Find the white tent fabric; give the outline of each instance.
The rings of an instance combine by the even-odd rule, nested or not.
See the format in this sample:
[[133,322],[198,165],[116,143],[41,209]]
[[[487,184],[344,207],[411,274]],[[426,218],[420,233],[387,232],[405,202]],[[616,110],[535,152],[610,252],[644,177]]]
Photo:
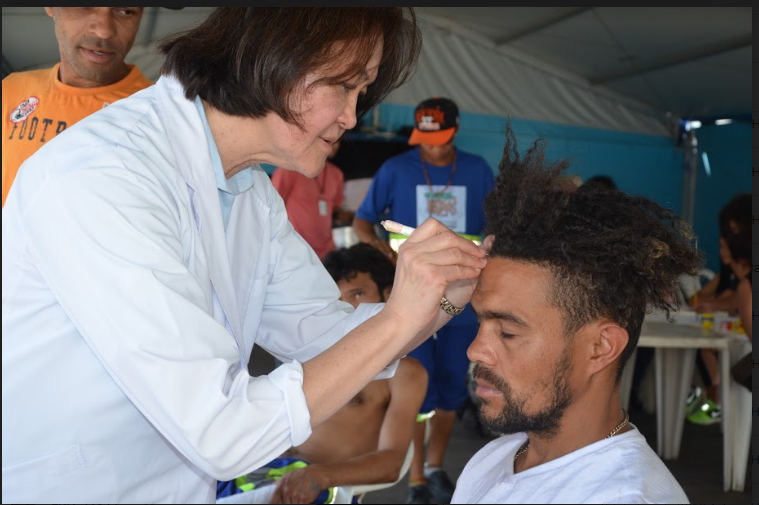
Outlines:
[[[674,137],[678,118],[707,119],[749,117],[751,108],[751,7],[643,7],[415,7],[424,35],[423,53],[415,79],[389,97],[386,103],[412,106],[432,94],[446,94],[458,101],[463,111],[567,125]],[[52,20],[41,7],[2,7],[4,72],[52,66],[59,58]],[[151,80],[157,78],[161,59],[155,54],[152,41],[199,24],[213,9],[209,7],[186,7],[180,11],[156,7],[146,9],[135,46],[126,61],[137,63]]]
[[388,102],[409,105],[415,105],[432,95],[444,96],[454,99],[462,110],[479,113],[505,116],[578,126],[666,136],[672,136],[673,129],[665,113],[604,88],[590,85],[580,77],[549,66],[511,48],[498,47],[490,40],[439,19],[427,17],[421,19],[423,35],[423,50],[419,65],[413,79],[390,95]]
[[[491,42],[474,34],[468,34],[459,28],[454,31],[423,17],[420,21],[423,32],[423,49],[418,68],[412,80],[389,96],[386,102],[413,106],[432,95],[446,96],[456,100],[461,110],[471,112],[586,127],[665,136],[672,136],[673,128],[662,112],[605,88],[590,85],[581,78],[533,59],[513,49],[498,48]],[[128,61],[138,65],[146,76],[153,80],[158,78],[163,58],[156,53],[154,45],[135,45],[129,55]]]

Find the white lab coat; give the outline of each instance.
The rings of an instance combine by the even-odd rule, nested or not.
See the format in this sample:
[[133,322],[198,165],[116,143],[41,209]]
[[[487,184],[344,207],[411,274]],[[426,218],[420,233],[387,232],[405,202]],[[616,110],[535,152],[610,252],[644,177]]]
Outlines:
[[[254,170],[254,186],[236,197],[225,232],[206,136],[198,111],[175,79],[161,78],[157,84],[90,116],[50,141],[22,166],[2,213],[2,435],[2,502],[90,502],[194,503],[215,501],[215,479],[232,479],[255,469],[310,436],[310,419],[303,393],[301,363],[318,354],[383,306],[367,304],[356,311],[338,299],[340,292],[311,249],[289,224],[283,203],[263,170]],[[249,377],[246,365],[255,342],[288,363],[267,376]]]

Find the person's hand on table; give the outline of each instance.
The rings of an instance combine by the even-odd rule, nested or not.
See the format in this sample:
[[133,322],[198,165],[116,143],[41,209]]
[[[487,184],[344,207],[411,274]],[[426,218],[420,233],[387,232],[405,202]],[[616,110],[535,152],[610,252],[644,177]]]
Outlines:
[[492,244],[492,239],[487,239],[482,246],[477,246],[471,241],[459,236],[434,218],[429,218],[410,235],[400,246],[393,289],[385,308],[407,325],[412,325],[420,332],[429,326],[439,315],[441,298],[445,295],[454,306],[461,307],[468,304],[480,273],[487,263],[486,254]]

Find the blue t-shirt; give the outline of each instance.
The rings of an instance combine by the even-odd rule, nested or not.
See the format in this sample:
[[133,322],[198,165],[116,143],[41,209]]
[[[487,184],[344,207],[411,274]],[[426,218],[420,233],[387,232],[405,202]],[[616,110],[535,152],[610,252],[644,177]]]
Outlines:
[[[485,223],[483,199],[494,187],[494,174],[483,157],[456,149],[456,172],[451,180],[452,164],[441,167],[425,163],[434,192],[441,190],[450,182],[450,186],[443,192],[442,204],[431,210],[425,197],[430,191],[422,166],[420,151],[418,147],[386,160],[378,170],[362,203],[356,212],[357,217],[376,224],[379,215],[387,210],[389,219],[415,228],[430,216],[429,211],[433,211],[435,217],[458,233],[481,236]],[[465,196],[465,203],[460,200]]]
[[[425,162],[425,166],[432,186],[432,192],[424,175],[419,146],[385,161],[375,175],[364,199],[355,214],[359,218],[376,223],[380,214],[387,212],[388,219],[416,228],[431,215],[442,222],[457,233],[481,236],[485,226],[484,203],[485,196],[494,188],[494,174],[483,157],[456,149],[456,171],[451,179],[453,164],[440,167]],[[451,325],[476,324],[476,318],[468,305],[465,311],[451,320]]]

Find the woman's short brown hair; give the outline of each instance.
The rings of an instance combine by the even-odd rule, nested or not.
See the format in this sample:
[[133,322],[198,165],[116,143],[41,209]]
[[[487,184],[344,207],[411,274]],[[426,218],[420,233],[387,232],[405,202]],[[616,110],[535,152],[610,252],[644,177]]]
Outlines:
[[299,125],[298,115],[291,109],[290,97],[307,74],[321,68],[337,67],[352,59],[352,64],[344,71],[313,83],[337,84],[348,80],[364,70],[378,41],[383,40],[383,54],[377,78],[357,104],[357,117],[361,117],[409,78],[416,66],[421,49],[421,35],[413,8],[291,8],[221,7],[214,10],[200,26],[161,41],[159,48],[166,58],[160,73],[174,76],[183,84],[188,100],[198,96],[218,110],[231,115],[260,118],[272,111],[289,123]]

